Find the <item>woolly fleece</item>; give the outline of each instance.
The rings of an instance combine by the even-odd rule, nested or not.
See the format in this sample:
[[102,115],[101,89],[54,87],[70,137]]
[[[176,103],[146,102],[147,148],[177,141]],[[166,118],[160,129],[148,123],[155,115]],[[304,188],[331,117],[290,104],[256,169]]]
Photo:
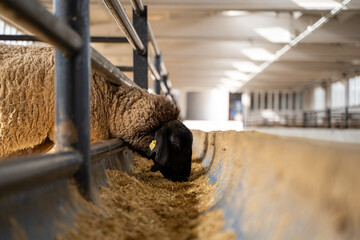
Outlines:
[[[54,142],[55,109],[54,105],[54,78],[55,66],[53,49],[49,47],[39,47],[0,45],[0,157],[5,157],[22,150],[32,148],[41,144],[48,138]],[[150,94],[145,90],[137,87],[123,86],[115,86],[92,70],[91,77],[91,117],[90,121],[91,129],[91,143],[116,137],[123,139],[132,149],[145,155],[156,130],[168,121],[178,119],[179,111],[176,105],[163,96]]]

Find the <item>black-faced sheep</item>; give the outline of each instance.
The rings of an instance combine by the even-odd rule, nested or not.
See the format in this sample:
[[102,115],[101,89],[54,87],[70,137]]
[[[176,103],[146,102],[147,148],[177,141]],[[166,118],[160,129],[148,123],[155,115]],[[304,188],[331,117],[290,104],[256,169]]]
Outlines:
[[[160,170],[165,177],[174,181],[185,181],[190,174],[192,138],[191,132],[178,120],[179,110],[173,103],[163,96],[149,94],[146,90],[135,87],[113,85],[92,70],[91,79],[91,117],[90,121],[91,129],[91,143],[112,138],[121,138],[134,150],[154,160],[152,171]],[[10,156],[16,152],[40,146],[47,139],[54,142],[55,111],[54,104],[54,52],[52,48],[46,47],[28,47],[0,45],[0,157]]]

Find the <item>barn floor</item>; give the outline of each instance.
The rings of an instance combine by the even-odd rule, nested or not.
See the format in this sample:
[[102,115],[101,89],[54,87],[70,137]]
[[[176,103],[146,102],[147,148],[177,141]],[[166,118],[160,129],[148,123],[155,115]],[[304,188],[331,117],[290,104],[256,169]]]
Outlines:
[[360,183],[360,176],[357,171],[360,167],[360,149],[358,144],[344,144],[277,136],[254,132],[209,132],[194,131],[194,153],[191,180],[185,183],[173,183],[163,178],[160,173],[150,173],[151,162],[136,155],[132,174],[128,175],[116,170],[106,170],[110,181],[110,187],[101,190],[101,208],[88,205],[87,211],[79,215],[74,224],[74,228],[67,228],[58,239],[279,239],[358,239],[360,235],[360,191],[358,187]]

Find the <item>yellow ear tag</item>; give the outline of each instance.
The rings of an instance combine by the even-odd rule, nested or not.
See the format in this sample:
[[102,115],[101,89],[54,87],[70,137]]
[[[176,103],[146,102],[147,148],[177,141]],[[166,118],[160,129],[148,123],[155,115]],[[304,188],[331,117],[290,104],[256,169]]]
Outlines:
[[156,140],[153,140],[149,146],[151,150],[151,151],[155,148],[156,144]]

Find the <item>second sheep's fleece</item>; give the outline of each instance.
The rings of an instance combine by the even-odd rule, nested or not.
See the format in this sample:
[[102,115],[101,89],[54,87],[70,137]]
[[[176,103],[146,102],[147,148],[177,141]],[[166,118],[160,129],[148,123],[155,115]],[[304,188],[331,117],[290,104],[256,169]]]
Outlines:
[[[90,121],[91,129],[91,143],[112,138],[122,138],[133,150],[137,151],[142,155],[153,159],[154,163],[153,171],[160,170],[165,177],[175,181],[181,181],[186,180],[190,173],[192,137],[191,132],[178,120],[179,110],[176,105],[163,96],[149,94],[146,90],[135,87],[113,85],[93,70],[91,76],[91,117]],[[17,152],[39,146],[47,140],[54,141],[55,112],[54,93],[54,78],[55,66],[53,49],[49,47],[31,47],[0,45],[0,158],[10,156]],[[150,150],[149,146],[154,138],[157,142],[155,149]]]

